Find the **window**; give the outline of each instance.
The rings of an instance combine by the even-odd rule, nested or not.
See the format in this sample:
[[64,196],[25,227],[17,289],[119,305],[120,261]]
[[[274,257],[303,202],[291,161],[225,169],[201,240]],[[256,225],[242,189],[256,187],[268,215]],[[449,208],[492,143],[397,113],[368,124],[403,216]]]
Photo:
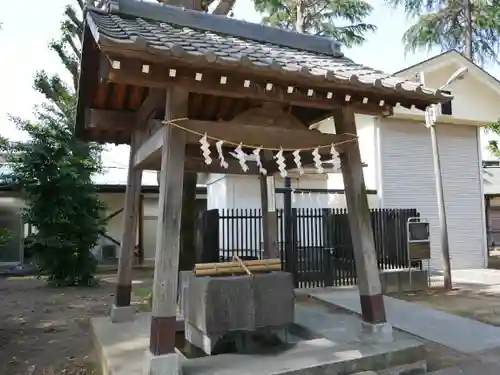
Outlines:
[[[441,114],[446,115],[452,115],[452,100],[449,101],[441,104]],[[447,94],[451,94],[451,92],[449,91],[442,90],[443,92]]]

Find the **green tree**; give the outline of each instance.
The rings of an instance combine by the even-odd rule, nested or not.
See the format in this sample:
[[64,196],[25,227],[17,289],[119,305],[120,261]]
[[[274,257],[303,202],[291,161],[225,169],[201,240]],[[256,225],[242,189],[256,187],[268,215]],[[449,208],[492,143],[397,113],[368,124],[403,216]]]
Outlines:
[[[499,144],[498,140],[490,139],[488,143],[487,147],[491,154],[496,157],[500,157],[500,151]],[[498,136],[500,136],[500,120],[498,120],[498,121],[489,125],[485,128],[485,134],[488,135],[494,134]]]
[[376,30],[376,26],[362,21],[370,15],[373,9],[369,3],[362,0],[254,0],[257,11],[264,13],[263,23],[269,25],[304,33],[331,37],[348,47],[361,44],[365,41],[365,34]]
[[11,183],[17,184],[22,190],[26,205],[23,214],[25,223],[32,225],[38,230],[26,241],[42,272],[49,276],[49,281],[58,285],[89,285],[92,281],[95,270],[96,262],[90,250],[97,243],[99,231],[103,229],[103,205],[97,198],[96,190],[91,178],[93,174],[99,172],[100,166],[97,157],[101,149],[81,142],[74,137],[72,129],[73,122],[63,115],[54,103],[46,103],[35,110],[36,120],[32,122],[18,118],[12,118],[20,130],[29,134],[29,140],[22,142],[9,142],[7,148],[12,170]]
[[103,212],[104,206],[98,199],[91,177],[100,171],[100,156],[101,149],[98,145],[81,142],[74,137],[74,123],[76,103],[76,90],[79,73],[79,64],[83,24],[81,20],[84,3],[78,0],[78,10],[69,5],[65,8],[64,19],[61,25],[61,37],[49,45],[50,50],[56,52],[71,78],[69,85],[57,74],[51,74],[43,70],[38,72],[34,80],[34,89],[42,94],[46,99],[45,103],[35,109],[35,121],[29,121],[18,118],[11,118],[18,127],[29,135],[28,140],[23,142],[9,142],[5,145],[12,168],[10,182],[19,186],[22,190],[27,206],[23,213],[25,222],[34,226],[38,230],[26,241],[29,248],[36,257],[38,265],[49,277],[49,281],[58,285],[87,285],[92,282],[96,264],[91,250],[98,240],[99,232],[104,227]]
[[483,64],[490,62],[497,62],[500,38],[500,4],[490,1],[450,0],[386,0],[388,4],[394,7],[403,7],[407,16],[415,21],[406,31],[402,38],[407,51],[414,51],[418,49],[426,49],[439,48],[444,51],[454,49],[476,63]]

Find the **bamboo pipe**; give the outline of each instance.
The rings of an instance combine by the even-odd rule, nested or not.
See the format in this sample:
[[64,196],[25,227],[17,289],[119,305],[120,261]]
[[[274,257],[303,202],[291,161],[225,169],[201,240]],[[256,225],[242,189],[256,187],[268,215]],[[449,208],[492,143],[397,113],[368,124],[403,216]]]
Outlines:
[[[236,266],[232,267],[216,268],[195,269],[194,272],[196,276],[211,276],[239,274],[245,274],[247,271],[240,266]],[[266,272],[273,271],[281,271],[281,264],[273,264],[271,265],[257,265],[251,266],[247,265],[247,269],[252,273]]]
[[[232,261],[234,262],[211,263],[201,263],[195,264],[195,270],[199,270],[217,268],[230,268],[239,267],[241,263]],[[281,265],[281,259],[267,259],[263,260],[254,260],[242,261],[247,267],[252,266],[261,266]]]

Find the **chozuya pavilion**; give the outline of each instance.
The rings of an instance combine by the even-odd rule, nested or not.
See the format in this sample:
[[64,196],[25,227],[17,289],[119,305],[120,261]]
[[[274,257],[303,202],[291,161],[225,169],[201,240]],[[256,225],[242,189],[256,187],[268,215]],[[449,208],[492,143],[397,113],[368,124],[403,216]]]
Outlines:
[[[389,117],[395,105],[424,110],[427,106],[451,100],[446,93],[394,77],[356,63],[344,56],[338,43],[328,38],[301,34],[169,5],[133,0],[110,0],[103,9],[86,8],[76,122],[77,136],[88,141],[130,145],[130,159],[125,202],[125,216],[119,261],[118,282],[112,314],[113,322],[134,319],[131,305],[131,271],[142,169],[160,170],[160,191],[151,325],[147,367],[151,373],[174,374],[180,369],[174,344],[176,317],[181,208],[184,172],[235,173],[265,174],[268,182],[276,172],[286,175],[286,169],[312,164],[321,170],[321,158],[339,158],[343,176],[354,248],[363,321],[374,330],[387,322],[381,292],[355,122],[355,113]],[[334,117],[335,134],[325,134],[308,129],[310,125],[329,117]],[[276,257],[276,242],[264,240],[267,257]],[[257,155],[254,162],[245,162],[244,153]],[[235,159],[229,152],[242,156]]]

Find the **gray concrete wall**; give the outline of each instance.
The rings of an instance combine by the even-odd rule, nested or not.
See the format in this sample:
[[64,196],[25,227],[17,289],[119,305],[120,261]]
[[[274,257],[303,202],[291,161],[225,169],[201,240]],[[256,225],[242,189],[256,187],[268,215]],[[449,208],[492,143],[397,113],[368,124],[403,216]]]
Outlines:
[[380,278],[382,290],[382,293],[392,293],[409,291],[424,290],[428,289],[428,274],[427,270],[412,270],[410,278],[409,270],[384,270],[380,272]]

